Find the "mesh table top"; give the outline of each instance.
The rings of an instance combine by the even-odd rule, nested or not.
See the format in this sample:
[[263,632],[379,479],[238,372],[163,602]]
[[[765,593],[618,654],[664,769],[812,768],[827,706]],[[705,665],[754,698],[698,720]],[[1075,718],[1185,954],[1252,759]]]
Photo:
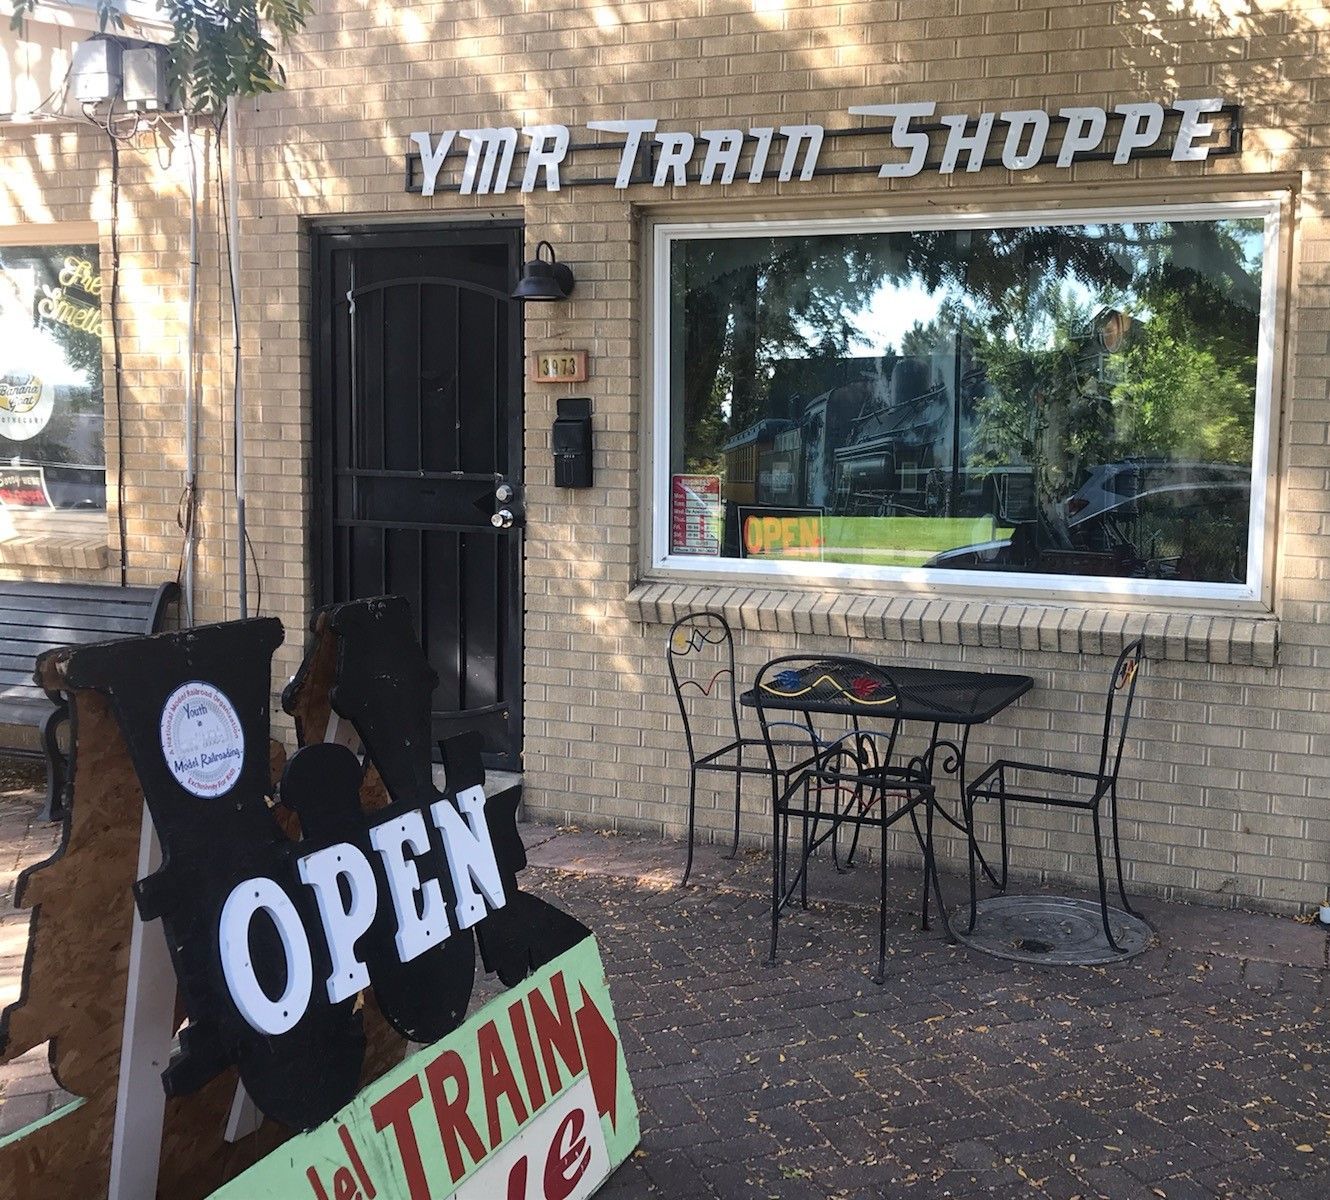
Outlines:
[[[987,721],[1034,686],[1029,676],[985,672],[877,664],[863,660],[830,659],[792,663],[789,669],[765,674],[761,683],[763,708],[957,724],[974,724]],[[748,689],[740,698],[744,706],[757,707],[756,689]]]

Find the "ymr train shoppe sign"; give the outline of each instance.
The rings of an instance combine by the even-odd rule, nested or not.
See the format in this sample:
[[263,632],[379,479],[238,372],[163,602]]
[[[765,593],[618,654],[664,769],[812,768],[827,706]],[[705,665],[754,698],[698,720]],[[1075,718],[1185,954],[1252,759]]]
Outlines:
[[[1096,106],[1007,110],[995,113],[937,115],[934,101],[850,106],[848,114],[869,119],[862,126],[829,129],[820,124],[718,128],[693,132],[661,129],[655,117],[588,122],[588,131],[616,135],[613,139],[574,141],[568,125],[546,124],[411,132],[405,171],[405,191],[421,193],[502,194],[513,188],[523,193],[577,186],[674,186],[799,181],[840,174],[875,174],[884,179],[908,178],[930,170],[942,176],[996,165],[1017,173],[1047,164],[1066,169],[1079,162],[1109,162],[1121,166],[1143,158],[1168,158],[1176,162],[1195,162],[1241,152],[1241,107],[1214,98],[1116,104],[1111,110]],[[587,166],[574,173],[574,160]]]

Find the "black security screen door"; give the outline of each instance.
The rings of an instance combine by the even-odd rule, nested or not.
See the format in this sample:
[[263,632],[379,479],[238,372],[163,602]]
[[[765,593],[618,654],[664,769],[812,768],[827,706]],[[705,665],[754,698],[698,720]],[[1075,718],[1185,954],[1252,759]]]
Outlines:
[[437,737],[472,727],[485,731],[490,766],[518,769],[521,746],[521,308],[508,297],[518,277],[522,231],[517,225],[491,224],[478,227],[322,231],[314,241],[315,423],[314,551],[317,600],[326,603],[391,593],[409,598],[422,644],[440,679],[433,703]]

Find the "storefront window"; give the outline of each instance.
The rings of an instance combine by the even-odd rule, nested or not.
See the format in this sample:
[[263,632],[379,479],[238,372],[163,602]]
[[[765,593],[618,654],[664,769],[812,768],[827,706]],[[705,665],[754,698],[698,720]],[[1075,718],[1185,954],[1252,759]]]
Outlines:
[[1162,590],[1251,589],[1259,570],[1268,389],[1262,325],[1277,214],[1271,205],[1247,206],[1002,225],[934,228],[754,227],[663,228],[659,263],[669,283],[658,370],[667,387],[667,470],[658,474],[657,562],[687,568],[951,578],[954,571],[1025,575],[1031,584],[1067,576],[1155,581]]
[[61,512],[104,510],[106,502],[103,424],[101,279],[96,245],[0,246],[0,503],[12,526],[16,516],[29,522],[44,515],[59,526]]

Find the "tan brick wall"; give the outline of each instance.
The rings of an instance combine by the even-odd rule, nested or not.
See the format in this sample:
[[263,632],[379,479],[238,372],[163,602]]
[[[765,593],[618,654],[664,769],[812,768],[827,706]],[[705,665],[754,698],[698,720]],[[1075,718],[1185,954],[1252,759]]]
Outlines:
[[[122,403],[118,413],[111,337],[105,337],[103,359],[107,485],[104,568],[39,567],[0,560],[0,574],[7,578],[66,578],[115,583],[120,579],[118,437],[124,429],[124,482],[127,580],[134,585],[176,578],[182,546],[176,517],[184,483],[184,373],[188,263],[188,194],[183,152],[172,150],[165,132],[156,138],[145,135],[121,149],[119,218]],[[0,237],[37,244],[67,239],[70,227],[93,222],[100,232],[103,314],[109,330],[113,270],[110,157],[106,135],[82,125],[54,124],[0,130]],[[201,619],[236,614],[224,604],[236,554],[223,536],[231,519],[230,484],[229,326],[219,270],[216,189],[202,196],[199,363],[200,525],[203,534],[198,561],[198,608]],[[197,136],[200,171],[217,153],[212,137]]]
[[[683,741],[663,670],[663,628],[632,592],[644,575],[642,488],[651,396],[641,350],[650,315],[644,290],[644,226],[654,215],[945,211],[952,206],[1049,205],[1279,191],[1289,194],[1297,216],[1278,343],[1280,464],[1273,620],[1249,643],[1226,628],[1222,654],[1198,633],[1148,669],[1124,773],[1125,852],[1137,888],[1290,909],[1321,902],[1330,883],[1330,726],[1324,682],[1330,662],[1330,479],[1330,78],[1322,1],[1142,5],[1041,0],[913,0],[812,4],[797,0],[654,0],[625,4],[570,0],[481,0],[391,5],[347,0],[321,6],[286,58],[290,88],[245,115],[246,386],[252,423],[250,516],[267,609],[287,622],[283,669],[295,665],[310,594],[305,536],[311,402],[306,231],[311,221],[521,216],[530,242],[547,237],[578,273],[569,303],[528,312],[527,348],[586,347],[594,368],[587,385],[526,387],[526,778],[531,809],[565,820],[678,833],[684,817]],[[1245,153],[1202,165],[1156,161],[891,180],[862,175],[698,190],[572,189],[556,195],[424,198],[401,191],[401,161],[411,130],[554,121],[582,131],[587,121],[647,114],[682,130],[754,122],[847,124],[850,104],[935,99],[943,112],[1212,95],[1244,104]],[[914,636],[906,623],[815,635],[781,632],[778,596],[739,628],[742,672],[798,645],[894,659],[993,666],[1033,674],[1037,689],[974,738],[975,763],[1000,746],[1087,763],[1114,630],[1133,618],[1099,606],[1059,621],[1058,652],[1014,616],[973,621],[974,637]],[[184,275],[180,194],[146,151],[126,152],[127,282],[138,298],[125,392],[143,416],[127,423],[131,568],[139,579],[173,571],[179,311]],[[204,616],[222,616],[236,576],[225,493],[227,391],[219,374],[229,346],[214,255],[206,265]],[[65,132],[79,165],[59,169],[31,135],[0,134],[0,166],[32,177],[29,187],[0,189],[0,222],[106,219],[104,152],[92,134]],[[595,402],[597,486],[586,493],[553,490],[548,432],[557,395],[590,394]],[[1091,867],[1086,829],[1038,811],[1018,818],[1016,868],[1085,880]],[[703,830],[722,834],[728,823],[724,788],[704,791]],[[761,791],[750,789],[745,829],[755,839],[767,828]]]

